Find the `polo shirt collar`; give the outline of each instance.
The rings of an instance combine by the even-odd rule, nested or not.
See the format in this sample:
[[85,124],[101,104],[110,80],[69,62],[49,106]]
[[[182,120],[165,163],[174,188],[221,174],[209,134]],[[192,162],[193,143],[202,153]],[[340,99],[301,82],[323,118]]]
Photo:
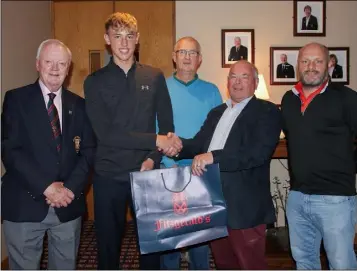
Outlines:
[[[109,65],[113,68],[117,68],[124,72],[122,68],[115,63],[113,57],[110,57]],[[128,74],[131,70],[135,70],[137,65],[137,62],[134,57],[134,61],[132,65],[128,71]]]
[[176,71],[173,75],[173,78],[180,83],[186,86],[189,86],[195,82],[198,78],[198,74],[196,73],[194,77],[191,81],[187,82],[187,83],[181,80],[176,77],[177,72]]
[[[301,82],[299,82],[292,88],[292,92],[297,96],[299,96],[302,88],[302,86]],[[329,83],[329,79],[326,83],[327,84],[324,83],[322,84],[325,84],[325,85],[319,93],[321,94],[322,93],[326,91],[326,89],[330,82]]]

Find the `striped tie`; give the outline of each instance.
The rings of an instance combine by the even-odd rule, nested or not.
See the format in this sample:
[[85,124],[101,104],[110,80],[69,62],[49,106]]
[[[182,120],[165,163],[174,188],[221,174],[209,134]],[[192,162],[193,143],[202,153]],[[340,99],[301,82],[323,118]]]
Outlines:
[[49,95],[48,93],[49,99],[47,107],[48,114],[50,121],[54,139],[56,144],[57,150],[59,153],[61,149],[61,144],[62,138],[61,133],[60,122],[58,112],[56,107],[54,103],[54,99],[56,96],[56,94],[52,93],[50,93]]

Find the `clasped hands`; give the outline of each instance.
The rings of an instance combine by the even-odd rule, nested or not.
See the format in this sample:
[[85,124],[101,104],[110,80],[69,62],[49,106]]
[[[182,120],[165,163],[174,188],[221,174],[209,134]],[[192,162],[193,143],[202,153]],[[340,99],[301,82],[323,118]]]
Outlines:
[[71,203],[74,198],[75,197],[73,192],[64,186],[62,182],[56,181],[58,182],[54,182],[49,186],[47,188],[43,193],[46,197],[46,202],[52,207],[60,208],[61,207],[66,207]]
[[159,151],[160,151],[167,156],[172,157],[177,155],[181,150],[183,146],[181,140],[178,136],[171,132],[170,132],[166,135],[157,135],[156,145],[157,145]]

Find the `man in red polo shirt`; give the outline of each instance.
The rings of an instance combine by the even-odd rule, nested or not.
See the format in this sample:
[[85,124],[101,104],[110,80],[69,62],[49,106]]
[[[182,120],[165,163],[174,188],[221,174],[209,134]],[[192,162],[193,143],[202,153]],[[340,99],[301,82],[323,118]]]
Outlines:
[[288,197],[287,208],[291,250],[298,269],[321,269],[320,256],[320,246],[323,239],[329,263],[331,269],[357,269],[356,255],[353,248],[357,215],[355,173],[353,151],[353,142],[357,129],[357,92],[342,85],[330,83],[328,71],[329,51],[325,46],[315,43],[309,43],[299,51],[298,62],[298,69],[300,82],[284,95],[282,102],[282,108],[284,131],[287,137],[290,169],[291,173],[291,190]]

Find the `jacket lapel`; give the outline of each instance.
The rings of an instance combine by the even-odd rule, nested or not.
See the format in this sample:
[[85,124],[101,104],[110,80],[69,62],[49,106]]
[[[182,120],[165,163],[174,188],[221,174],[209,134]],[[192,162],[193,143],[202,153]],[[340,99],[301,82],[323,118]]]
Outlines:
[[75,110],[75,102],[68,90],[63,88],[62,91],[62,148],[61,155],[62,157],[66,157],[66,153],[68,152],[68,147],[73,146],[66,143],[71,141],[74,140],[70,138],[71,133],[70,132],[73,116],[74,118]]
[[[257,98],[256,100],[255,94],[252,98],[244,108],[235,121],[228,136],[226,143],[227,144],[232,137],[234,141],[239,141],[239,140],[238,136],[242,136],[242,134],[244,130],[242,128],[249,118],[255,114],[251,112],[253,111],[257,103]],[[238,132],[234,132],[241,128],[241,132],[237,133]]]
[[212,113],[211,118],[209,121],[211,124],[210,132],[208,132],[209,136],[205,142],[204,147],[203,149],[207,151],[212,140],[213,136],[214,133],[219,121],[221,118],[224,112],[227,108],[227,106],[224,102],[220,107],[215,113],[214,116]]
[[37,137],[50,147],[53,152],[57,152],[52,132],[50,121],[48,116],[47,109],[43,96],[39,83],[36,81],[30,91],[28,96],[25,100],[26,113],[29,118],[29,122],[31,126],[35,129]]
[[257,101],[256,96],[255,98],[255,94],[252,98],[244,108],[235,121],[234,126],[233,124],[232,131],[235,127],[245,115],[248,115],[249,117],[249,113],[253,108],[254,110],[255,105]]

